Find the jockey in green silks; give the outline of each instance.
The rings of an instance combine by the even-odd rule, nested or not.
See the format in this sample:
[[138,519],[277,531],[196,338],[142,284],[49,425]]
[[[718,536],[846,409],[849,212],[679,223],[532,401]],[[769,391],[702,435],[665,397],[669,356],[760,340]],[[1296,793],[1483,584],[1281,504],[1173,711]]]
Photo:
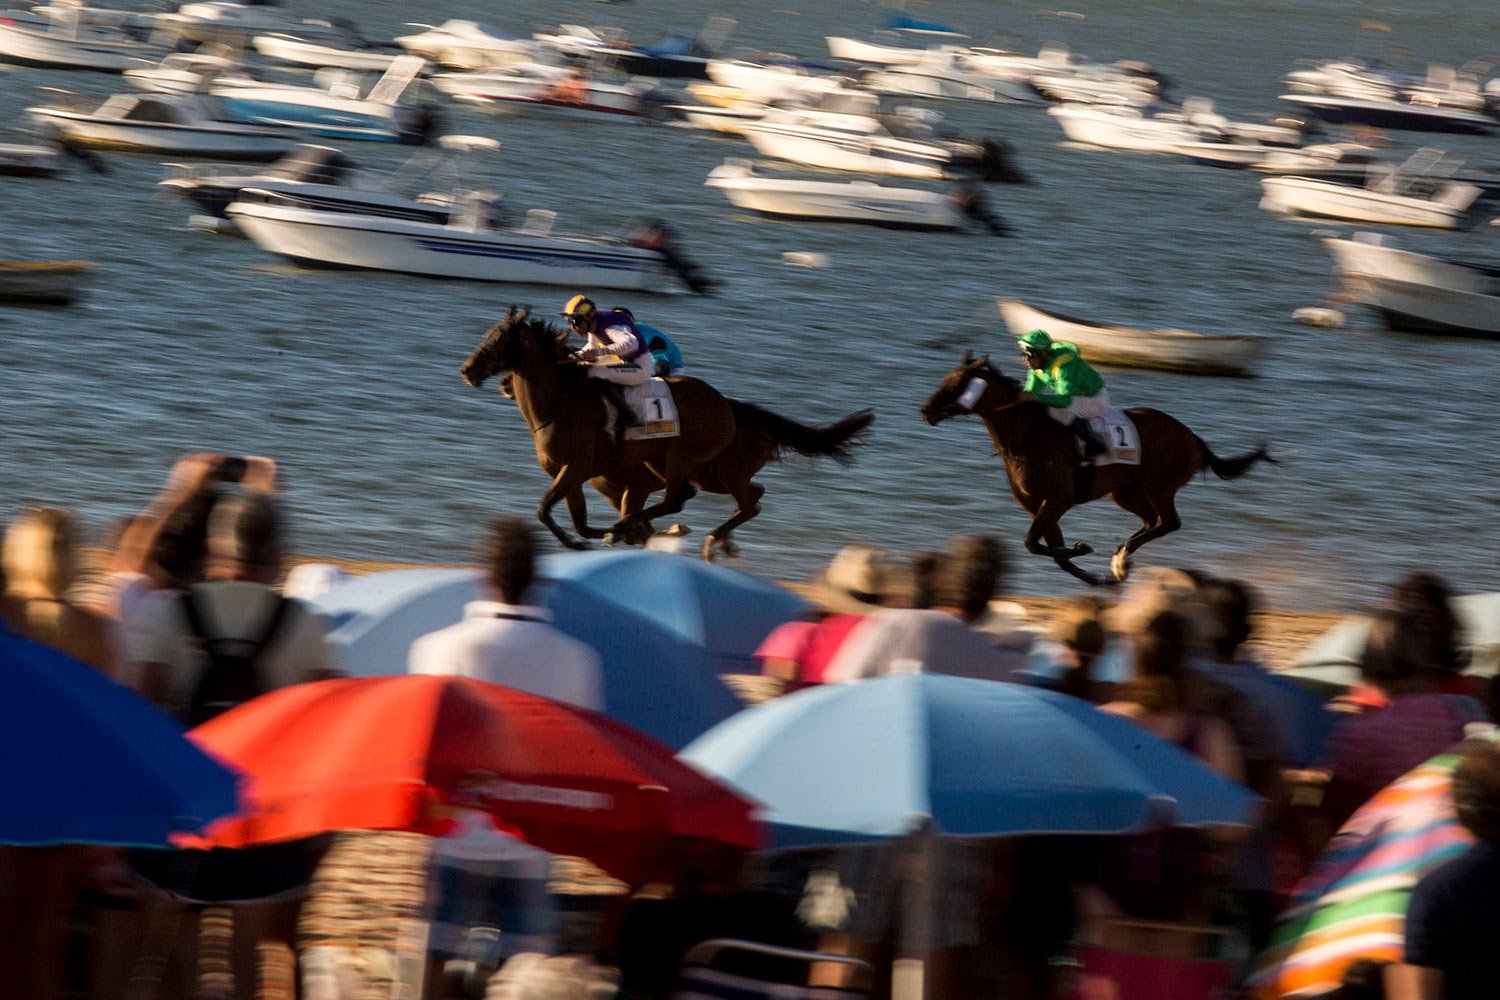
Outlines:
[[1085,465],[1107,449],[1089,428],[1088,419],[1105,414],[1110,404],[1102,377],[1083,360],[1077,345],[1054,340],[1045,332],[1036,328],[1018,337],[1029,372],[1021,398],[1035,401],[1046,407],[1049,417],[1066,426],[1082,442]]

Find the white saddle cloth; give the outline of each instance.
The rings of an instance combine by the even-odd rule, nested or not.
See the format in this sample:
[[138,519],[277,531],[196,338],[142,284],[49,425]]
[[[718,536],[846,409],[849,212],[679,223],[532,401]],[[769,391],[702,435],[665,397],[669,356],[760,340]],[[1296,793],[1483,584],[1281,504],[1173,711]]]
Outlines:
[[1097,467],[1113,464],[1140,465],[1141,453],[1138,431],[1130,417],[1119,407],[1110,407],[1103,415],[1089,419],[1089,427],[1096,436],[1107,445],[1108,450],[1095,457],[1093,465]]
[[[680,434],[680,423],[670,387],[665,381],[659,378],[652,378],[641,384],[632,386],[623,386],[625,398],[636,418],[636,423],[626,429],[625,436],[627,440],[644,440],[675,437]],[[614,415],[611,411],[611,432],[613,428]]]

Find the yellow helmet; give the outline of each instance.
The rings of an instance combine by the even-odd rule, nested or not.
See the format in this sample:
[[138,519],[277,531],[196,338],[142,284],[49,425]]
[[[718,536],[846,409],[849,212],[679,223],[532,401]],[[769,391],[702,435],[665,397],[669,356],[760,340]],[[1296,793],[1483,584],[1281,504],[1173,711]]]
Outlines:
[[566,318],[571,324],[574,320],[583,319],[592,320],[597,312],[597,308],[594,302],[582,293],[569,299],[562,312],[562,316]]

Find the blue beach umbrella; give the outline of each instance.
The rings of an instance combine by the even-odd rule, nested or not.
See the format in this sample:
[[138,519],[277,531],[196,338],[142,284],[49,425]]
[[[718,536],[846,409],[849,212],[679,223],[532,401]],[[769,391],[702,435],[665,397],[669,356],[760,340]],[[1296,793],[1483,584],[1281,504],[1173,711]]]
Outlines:
[[566,553],[549,556],[540,561],[539,575],[549,580],[570,582],[664,626],[686,641],[702,647],[715,657],[718,672],[760,672],[752,654],[759,644],[776,626],[800,617],[812,607],[807,601],[783,587],[747,573],[664,552],[627,549],[605,551]]
[[192,832],[237,809],[237,775],[189,742],[177,722],[132,691],[66,655],[0,628],[0,843],[30,846],[85,843],[151,847],[167,847],[172,834]]
[[[538,581],[533,598],[552,613],[554,627],[592,647],[601,657],[606,714],[643,731],[674,748],[678,748],[739,710],[743,705],[717,677],[712,660],[704,650],[686,642],[665,627],[567,580]],[[351,577],[312,602],[331,624],[329,639],[339,650],[345,669],[356,677],[406,673],[408,651],[416,638],[461,620],[465,603],[478,598],[479,572],[460,569],[418,569],[381,572]]]
[[1218,775],[1193,756],[1130,721],[1068,696],[1008,683],[919,673],[809,689],[745,711],[709,731],[682,751],[682,759],[736,787],[765,806],[764,819],[774,825],[776,846],[785,847],[899,837],[924,829],[947,837],[1060,833],[1122,833],[1166,825],[1250,824],[1259,800],[1245,788]]

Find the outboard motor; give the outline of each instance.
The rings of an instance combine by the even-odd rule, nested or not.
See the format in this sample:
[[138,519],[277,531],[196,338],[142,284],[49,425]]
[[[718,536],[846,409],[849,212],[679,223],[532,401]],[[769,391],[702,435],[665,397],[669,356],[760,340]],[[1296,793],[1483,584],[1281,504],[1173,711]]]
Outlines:
[[1008,146],[1003,143],[989,139],[960,138],[953,141],[953,168],[960,173],[971,175],[982,181],[1014,183],[1030,183],[1029,177],[1013,162]]
[[702,272],[699,266],[684,256],[677,247],[675,234],[669,225],[662,220],[648,220],[640,225],[630,236],[628,242],[633,246],[656,251],[662,254],[666,266],[675,274],[693,291],[702,294],[708,294],[719,283]]
[[965,184],[955,190],[951,196],[952,201],[964,215],[977,221],[995,236],[1007,236],[1011,234],[1011,230],[1007,223],[993,211],[985,201],[979,189],[972,185]]
[[103,175],[110,172],[103,159],[91,149],[79,142],[67,136],[55,125],[48,123],[35,129],[35,133],[42,143],[53,146],[63,153],[76,159],[85,165],[92,172]]
[[400,141],[403,145],[429,145],[440,135],[444,117],[441,107],[432,103],[422,103],[411,108],[403,118]]

